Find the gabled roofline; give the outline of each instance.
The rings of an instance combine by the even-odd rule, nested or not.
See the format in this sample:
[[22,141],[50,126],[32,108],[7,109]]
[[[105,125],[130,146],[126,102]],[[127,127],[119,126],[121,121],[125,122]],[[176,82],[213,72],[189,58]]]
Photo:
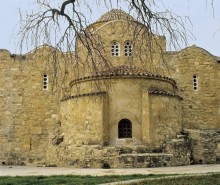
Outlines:
[[174,54],[180,55],[181,54],[185,51],[192,49],[197,49],[202,51],[212,57],[218,59],[216,60],[220,60],[220,57],[216,56],[212,54],[208,51],[205,49],[201,47],[195,45],[195,44],[193,45],[192,45],[182,49],[182,50],[174,52]]

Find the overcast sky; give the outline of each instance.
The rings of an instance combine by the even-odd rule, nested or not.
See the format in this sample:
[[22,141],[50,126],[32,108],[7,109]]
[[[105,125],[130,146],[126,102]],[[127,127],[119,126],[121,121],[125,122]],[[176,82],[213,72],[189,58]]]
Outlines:
[[[194,44],[207,50],[214,55],[220,56],[220,0],[214,0],[214,11],[211,5],[204,0],[162,0],[165,2],[165,6],[169,7],[174,12],[179,15],[184,16],[189,16],[191,21],[192,25],[188,24],[187,27],[194,35],[196,37],[193,39],[189,39],[189,46]],[[0,9],[0,49],[6,49],[13,53],[19,53],[18,47],[16,47],[15,42],[19,20],[19,7],[23,12],[33,10],[32,0],[6,0],[1,2]],[[107,10],[103,8],[99,8],[98,10],[95,10],[92,16],[88,16],[90,19],[90,23],[95,21]]]

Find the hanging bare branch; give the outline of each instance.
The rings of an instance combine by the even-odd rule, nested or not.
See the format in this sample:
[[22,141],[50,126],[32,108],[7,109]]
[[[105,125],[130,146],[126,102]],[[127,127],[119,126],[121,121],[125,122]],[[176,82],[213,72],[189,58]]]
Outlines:
[[[168,38],[170,48],[180,48],[183,44],[187,44],[187,32],[184,26],[184,20],[178,16],[166,9],[162,12],[157,11],[157,7],[161,6],[161,2],[152,0],[127,0],[123,1],[119,0],[115,0],[113,6],[113,1],[109,0],[94,0],[91,6],[91,1],[83,0],[63,0],[65,1],[36,0],[39,10],[30,13],[25,18],[21,20],[21,28],[19,33],[21,40],[20,44],[21,49],[29,44],[33,47],[38,47],[46,43],[54,47],[58,51],[65,52],[65,58],[69,59],[66,62],[65,66],[69,69],[68,63],[72,66],[72,78],[76,78],[81,76],[80,73],[85,73],[79,68],[87,69],[88,72],[92,73],[111,67],[112,63],[105,54],[102,39],[96,34],[87,29],[88,23],[87,16],[81,11],[80,7],[84,6],[90,13],[94,12],[94,4],[99,7],[110,9],[114,6],[121,8],[122,6],[126,6],[126,8],[130,13],[134,15],[136,20],[142,24],[146,29],[144,30],[137,27],[134,37],[134,42],[142,33],[144,38],[144,36],[148,35],[149,41],[147,44],[149,49],[149,53],[152,53],[152,43],[158,45],[157,48],[160,48],[162,57],[163,59],[164,50],[157,41],[156,37],[153,35],[166,35]],[[77,50],[75,50],[76,46],[81,44],[87,55],[83,61]],[[153,54],[150,58],[153,66]],[[146,59],[143,59],[143,66],[145,66]],[[56,63],[56,71],[59,65]],[[58,60],[53,60],[58,63]]]

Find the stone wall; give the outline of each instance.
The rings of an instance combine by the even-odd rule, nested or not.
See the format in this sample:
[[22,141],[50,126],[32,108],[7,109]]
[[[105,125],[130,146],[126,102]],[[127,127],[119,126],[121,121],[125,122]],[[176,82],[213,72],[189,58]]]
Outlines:
[[191,141],[191,148],[193,160],[193,163],[198,164],[211,164],[220,163],[220,130],[202,130],[184,129],[185,133],[189,136],[188,137]]
[[107,98],[106,94],[102,94],[96,93],[98,94],[84,96],[66,100],[62,101],[61,106],[61,133],[64,133],[64,143],[68,145],[79,145],[83,144],[88,145],[100,144],[101,145],[108,140],[107,131],[107,114],[108,112],[106,108]]
[[7,90],[9,90],[11,86],[12,80],[11,82],[10,74],[8,74],[8,71],[10,71],[10,69],[8,69],[7,65],[10,54],[7,50],[1,50],[0,55],[1,62],[0,63],[0,112],[1,116],[0,123],[0,139],[1,143],[0,148],[0,162],[6,160],[11,149],[11,143],[8,142],[9,138],[10,132],[12,125],[12,123],[10,123],[10,120],[12,116],[12,113],[11,115],[9,110],[8,112],[6,108],[7,108],[10,106],[9,101],[7,101],[6,95],[10,96],[11,92],[12,91],[7,92]]
[[[173,77],[177,82],[180,96],[183,97],[182,105],[183,107],[182,113],[183,117],[183,125],[185,128],[198,129],[212,129],[220,127],[220,85],[220,65],[217,61],[217,57],[212,56],[212,55],[203,49],[193,46],[183,50],[180,52],[173,55],[168,59],[171,71],[173,71]],[[193,90],[193,75],[196,75],[198,79],[198,90],[196,91]]]
[[159,95],[155,95],[151,94],[150,96],[149,94],[149,115],[150,119],[149,124],[149,135],[150,135],[149,139],[151,147],[156,148],[160,148],[164,142],[176,137],[176,135],[180,133],[182,129],[181,120],[182,120],[181,115],[181,105],[182,101],[177,97]]
[[[31,162],[38,159],[38,161],[45,160],[45,154],[48,143],[48,132],[53,124],[58,121],[59,103],[59,93],[57,92],[52,93],[52,86],[50,82],[52,82],[52,75],[49,69],[44,68],[44,63],[46,62],[42,53],[40,55],[42,56],[35,59],[33,53],[25,56],[12,55],[8,52],[0,52],[0,72],[1,78],[0,82],[1,87],[0,92],[1,105],[0,114],[0,140],[2,144],[0,146],[0,161],[9,164],[21,164]],[[43,75],[48,74],[49,81],[48,90],[43,90]]]
[[62,144],[56,146],[50,147],[47,153],[47,162],[43,163],[38,163],[38,165],[49,166],[71,166],[77,168],[138,168],[155,167],[168,166],[189,165],[191,162],[191,156],[189,152],[188,154],[189,149],[187,145],[184,140],[178,140],[174,141],[170,141],[169,146],[169,151],[164,152],[162,151],[156,153],[149,150],[149,147],[143,145],[135,146],[130,145],[124,146],[111,146],[89,145],[65,145],[65,143],[60,143]]

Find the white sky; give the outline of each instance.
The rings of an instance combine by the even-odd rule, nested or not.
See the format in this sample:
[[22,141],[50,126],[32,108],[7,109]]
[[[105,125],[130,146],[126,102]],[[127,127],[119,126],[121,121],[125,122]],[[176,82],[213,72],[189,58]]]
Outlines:
[[[192,25],[187,25],[187,29],[188,29],[194,34],[195,38],[188,40],[190,46],[194,44],[207,50],[214,55],[220,56],[220,0],[214,0],[214,11],[210,3],[211,0],[163,0],[164,4],[177,14],[183,16],[189,16],[191,21]],[[0,9],[0,49],[6,49],[13,53],[19,53],[19,49],[16,46],[15,42],[19,20],[19,8],[24,12],[29,11],[33,8],[32,4],[33,0],[5,0],[1,2]],[[99,9],[94,10],[92,16],[87,15],[91,19],[90,22],[91,23],[97,20],[107,10],[99,7]]]

